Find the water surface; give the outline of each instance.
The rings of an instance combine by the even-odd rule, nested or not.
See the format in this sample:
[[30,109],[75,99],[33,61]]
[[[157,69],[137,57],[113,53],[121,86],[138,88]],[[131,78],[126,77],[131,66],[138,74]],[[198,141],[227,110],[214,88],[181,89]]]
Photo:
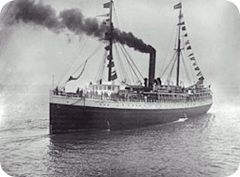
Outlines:
[[240,160],[240,101],[239,92],[235,91],[227,92],[223,94],[214,95],[214,104],[209,113],[200,117],[184,119],[175,122],[132,130],[118,131],[88,131],[84,132],[50,136],[48,127],[49,121],[48,86],[17,86],[1,86],[0,114],[1,118],[0,133],[0,160],[3,170],[12,176],[49,176],[53,177],[70,176],[145,176],[191,177],[193,176],[204,177],[224,177],[232,174],[237,170]]

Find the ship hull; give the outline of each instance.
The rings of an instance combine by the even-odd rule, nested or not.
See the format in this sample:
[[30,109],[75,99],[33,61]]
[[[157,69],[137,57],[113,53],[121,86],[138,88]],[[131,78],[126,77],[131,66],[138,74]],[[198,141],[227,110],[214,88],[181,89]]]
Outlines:
[[75,132],[85,130],[93,130],[97,129],[102,130],[113,130],[130,129],[147,126],[166,123],[175,121],[180,118],[184,118],[186,117],[190,118],[205,114],[210,108],[212,104],[208,104],[194,107],[187,108],[183,108],[163,109],[165,108],[157,109],[127,109],[105,108],[88,106],[78,105],[69,105],[53,103],[50,103],[50,132],[51,134],[71,132]]

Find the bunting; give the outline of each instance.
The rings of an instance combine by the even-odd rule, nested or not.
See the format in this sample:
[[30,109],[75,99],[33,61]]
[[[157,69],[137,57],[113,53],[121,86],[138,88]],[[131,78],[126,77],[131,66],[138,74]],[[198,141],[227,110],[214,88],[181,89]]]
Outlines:
[[189,57],[195,55],[192,53],[189,55],[187,56]]
[[201,77],[197,80],[202,81],[204,80],[204,79],[203,75],[202,77]]
[[114,58],[110,55],[108,55],[107,58],[108,60],[112,60]]
[[110,46],[106,46],[105,49],[105,50],[109,51],[110,50]]
[[111,4],[111,2],[107,2],[109,3],[104,3],[103,6],[105,8],[110,8]]
[[197,75],[198,76],[202,76],[201,70]]
[[[196,72],[196,76],[198,77],[198,81],[197,84],[202,84],[204,79],[204,78],[196,61],[196,58],[194,56],[194,52],[193,54],[192,52],[188,54],[189,59],[193,62],[192,63],[193,67]],[[191,51],[192,48],[190,44],[190,40],[188,38],[185,43],[186,47],[187,50]],[[186,31],[186,26],[181,26],[182,31]],[[185,25],[185,22],[180,22],[182,23],[178,23],[177,25]],[[188,37],[188,34],[186,33],[182,36],[187,37]],[[178,8],[181,8],[181,4],[179,5],[180,7]]]
[[117,74],[115,69],[113,72],[112,70],[111,77],[112,82],[113,81],[117,79]]
[[177,24],[178,26],[185,25],[185,22],[182,22]]
[[185,43],[185,45],[190,45],[190,41],[188,39]]
[[179,3],[174,6],[174,10],[177,9],[183,8],[182,7],[181,1],[180,3]]
[[114,67],[115,65],[113,61],[111,63],[106,66],[108,67]]
[[195,71],[199,71],[200,69],[201,68],[197,67],[196,66]]

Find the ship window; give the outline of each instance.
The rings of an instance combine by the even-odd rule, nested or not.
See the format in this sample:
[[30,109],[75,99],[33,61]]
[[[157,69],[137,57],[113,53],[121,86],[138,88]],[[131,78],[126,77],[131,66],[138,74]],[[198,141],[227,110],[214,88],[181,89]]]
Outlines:
[[103,90],[106,90],[106,86],[103,86]]
[[111,86],[108,86],[108,90],[111,90]]
[[99,90],[102,90],[102,86],[99,86]]

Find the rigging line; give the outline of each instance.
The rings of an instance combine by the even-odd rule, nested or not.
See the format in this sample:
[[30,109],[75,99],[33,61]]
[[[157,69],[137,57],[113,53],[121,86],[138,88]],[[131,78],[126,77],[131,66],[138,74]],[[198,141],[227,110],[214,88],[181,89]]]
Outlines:
[[107,55],[108,53],[106,50],[104,54],[105,55],[103,59],[103,64],[101,74],[102,79],[105,71],[104,67],[105,69]]
[[[188,63],[189,68],[191,68],[191,74],[194,75],[195,75],[195,73],[193,67],[193,62],[191,61],[186,62]],[[187,56],[186,51],[184,49],[185,56]],[[197,61],[195,59],[194,64],[195,62],[197,67]],[[193,82],[192,81],[192,83],[193,83]]]
[[126,69],[127,69],[128,66],[122,58],[120,54],[119,49],[120,47],[118,43],[115,43],[115,46],[114,44],[116,52],[119,57],[120,68],[122,68],[119,70],[122,70],[123,76],[122,80],[123,78],[124,80],[124,78],[130,81],[131,80],[128,73]]
[[143,76],[137,67],[135,63],[129,54],[124,46],[122,45],[123,48],[131,61],[138,72],[142,78],[143,80],[144,78]]
[[[82,73],[85,68],[87,61],[89,61],[92,57],[93,56],[100,50],[103,44],[100,44],[96,50],[81,64],[73,73],[72,75],[74,75],[84,64],[84,67],[81,73],[80,72],[80,77]],[[68,81],[65,82],[65,83],[61,85],[61,88],[65,87]]]
[[97,81],[101,79],[102,79],[103,75],[102,77],[102,72],[104,68],[106,56],[107,56],[107,51],[104,51],[102,59],[100,64],[96,75],[94,80]]
[[78,56],[78,55],[83,48],[83,47],[85,44],[87,40],[86,40],[81,43],[80,41],[82,41],[83,36],[82,34],[79,40],[79,43],[77,44],[79,44],[76,49],[72,55],[72,59],[70,63],[69,64],[70,69],[71,68],[73,64],[76,60]]
[[[103,45],[101,42],[100,44],[93,52],[86,60],[87,61],[91,59],[102,47]],[[81,67],[84,63],[82,63],[73,73],[72,75],[74,75]]]
[[[68,57],[69,58],[66,62],[65,65],[68,65],[66,68],[65,72],[62,74],[60,78],[57,85],[61,84],[60,83],[61,81],[62,83],[62,81],[69,70],[70,67],[71,69],[70,65],[71,61],[70,63],[70,58],[73,58],[72,57],[70,53]],[[81,44],[77,43],[74,49],[72,50],[77,51],[77,47]]]
[[[131,57],[128,53],[127,51],[122,44],[120,44],[124,50],[125,52],[128,56],[132,63],[140,74],[140,75],[142,78],[143,80],[144,78],[138,69]],[[133,69],[134,73],[139,81],[140,81],[139,77],[138,76],[133,67],[132,66],[132,71]]]
[[121,73],[122,71],[123,78],[121,79],[125,79],[130,80],[130,79],[127,73],[125,68],[126,68],[124,65],[124,63],[121,58],[117,45],[114,45],[115,47],[116,52],[119,57],[119,60],[118,60],[121,66],[119,67],[123,69],[120,69]]
[[[195,75],[195,71],[193,65],[193,63],[195,63],[197,68],[198,64],[195,58],[194,62],[190,61],[189,63],[188,61],[189,68],[191,68],[191,74],[194,75]],[[185,49],[184,52],[187,57]],[[192,81],[192,83],[193,83],[193,82]]]
[[[127,64],[126,68],[128,68],[130,75],[129,80],[130,84],[131,82],[134,83],[134,79],[133,74],[131,68],[131,66],[128,60],[126,55],[121,47],[119,43],[118,44],[118,45],[124,56],[126,60],[127,63],[126,66]],[[132,82],[131,80],[132,78]]]
[[167,76],[167,80],[169,80],[170,82],[172,75],[173,71],[177,60],[177,57],[176,57],[171,69],[168,77]]
[[121,66],[119,67],[122,69],[120,69],[122,72],[123,78],[122,78],[124,82],[125,79],[125,83],[127,81],[130,81],[131,80],[129,76],[127,71],[126,70],[127,66],[124,65],[126,65],[122,59],[122,56],[121,58],[120,53],[118,49],[117,45],[115,45],[116,50],[119,57],[119,61]]
[[[122,46],[128,56],[132,62],[134,66],[135,67],[142,78],[143,79],[144,78],[141,73],[137,67],[129,54],[123,45]],[[120,24],[118,19],[117,12],[115,6],[116,5],[113,5],[114,9],[114,12],[116,20],[117,25],[120,27]]]
[[[67,67],[66,71],[67,73],[70,67],[71,69],[71,64],[74,60],[75,56],[76,58],[77,52],[79,49],[81,44],[82,43],[78,42],[75,47],[71,53],[72,54],[69,54],[68,58],[69,58],[66,63]],[[68,73],[63,74],[65,75]]]
[[130,76],[129,78],[130,83],[132,78],[132,81],[134,84],[134,79],[133,74],[131,68],[131,64],[129,62],[126,55],[121,47],[119,43],[118,42],[119,47],[123,54],[128,64],[127,67],[130,67],[130,68],[128,68],[130,73],[131,78],[130,80]]
[[169,67],[171,63],[172,63],[174,59],[176,54],[178,53],[176,51],[173,56],[169,62],[167,66],[161,75],[161,79]]
[[78,80],[81,76],[85,69],[86,65],[88,61],[87,59],[84,64],[83,68],[81,72],[77,77],[72,79],[73,80]]
[[[130,62],[125,53],[124,53],[123,46],[121,43],[120,46],[122,46],[120,47],[121,50],[122,50],[122,52],[124,53],[124,55],[126,58],[131,68],[133,73],[134,73],[137,78],[140,81],[140,80],[136,72],[135,71],[134,69]],[[134,78],[133,81],[134,81]],[[121,47],[122,47],[122,48]]]
[[175,43],[174,49],[177,50],[177,46],[178,34],[178,27],[175,28],[177,28],[176,32]]
[[[84,44],[80,43],[80,42],[76,45],[76,49],[73,56],[73,54],[72,55],[73,57],[72,58],[71,62],[70,62],[68,67],[66,68],[68,68],[64,74],[59,78],[61,78],[59,82],[58,83],[59,85],[61,81],[62,83],[62,79],[63,81],[65,77],[72,67],[76,60],[78,55],[79,55],[80,52],[83,48],[88,40],[88,39],[84,41]],[[82,41],[83,36],[82,34],[81,39]]]
[[[75,48],[73,48],[73,49],[69,54],[68,59],[66,63],[67,67],[70,67],[70,64],[74,58],[77,52],[77,51],[79,48],[81,44],[79,41],[78,41],[76,45],[75,44]],[[82,38],[83,34],[82,36],[81,34],[81,40]]]
[[184,68],[185,70],[185,74],[187,78],[187,79],[191,84],[191,79],[188,71],[187,68],[184,57],[183,56],[182,51],[181,53],[182,59]]
[[[100,71],[102,67],[101,64],[103,62],[101,62],[98,68],[97,72],[95,76],[94,81],[97,81],[98,80],[98,76],[99,76],[101,71]],[[102,58],[103,58],[103,57],[102,56]]]
[[84,48],[88,40],[88,37],[87,40],[86,39],[82,45],[79,45],[79,47],[76,52],[76,55],[74,56],[70,66],[66,74],[68,73],[73,66],[79,55],[81,50]]
[[[71,65],[72,61],[77,53],[78,49],[79,50],[81,44],[82,43],[78,42],[71,54],[71,57],[69,53],[69,58],[68,63],[65,64],[69,66],[68,67]],[[84,35],[82,35],[80,36],[81,40],[78,41],[81,41],[82,40],[82,36]]]
[[[168,44],[167,51],[164,58],[163,63],[162,62],[160,70],[158,70],[158,74],[161,75],[159,71],[162,71],[164,66],[166,62],[166,59],[169,53],[170,49],[172,49],[171,44],[173,43],[171,43],[173,39],[174,33],[175,35],[175,41],[174,45],[175,43],[174,49],[175,51],[176,46],[177,36],[177,32],[176,31],[178,30],[174,29],[178,27],[176,27],[174,28],[173,26],[172,29],[171,37]],[[175,24],[173,25],[175,26]]]
[[115,3],[113,4],[114,14],[115,14],[114,17],[115,17],[117,26],[121,29],[121,26],[119,22],[117,12],[115,7]]
[[116,53],[116,54],[118,58],[119,59],[115,60],[119,65],[119,69],[120,76],[122,79],[123,81],[124,75],[122,69],[120,69],[120,68],[124,68],[120,60],[121,60],[120,57],[119,51],[118,50],[115,44],[114,46]]
[[[99,14],[100,10],[104,9],[101,7],[103,6],[97,8],[99,9],[96,11],[96,16]],[[104,0],[101,0],[101,5],[104,4]]]

